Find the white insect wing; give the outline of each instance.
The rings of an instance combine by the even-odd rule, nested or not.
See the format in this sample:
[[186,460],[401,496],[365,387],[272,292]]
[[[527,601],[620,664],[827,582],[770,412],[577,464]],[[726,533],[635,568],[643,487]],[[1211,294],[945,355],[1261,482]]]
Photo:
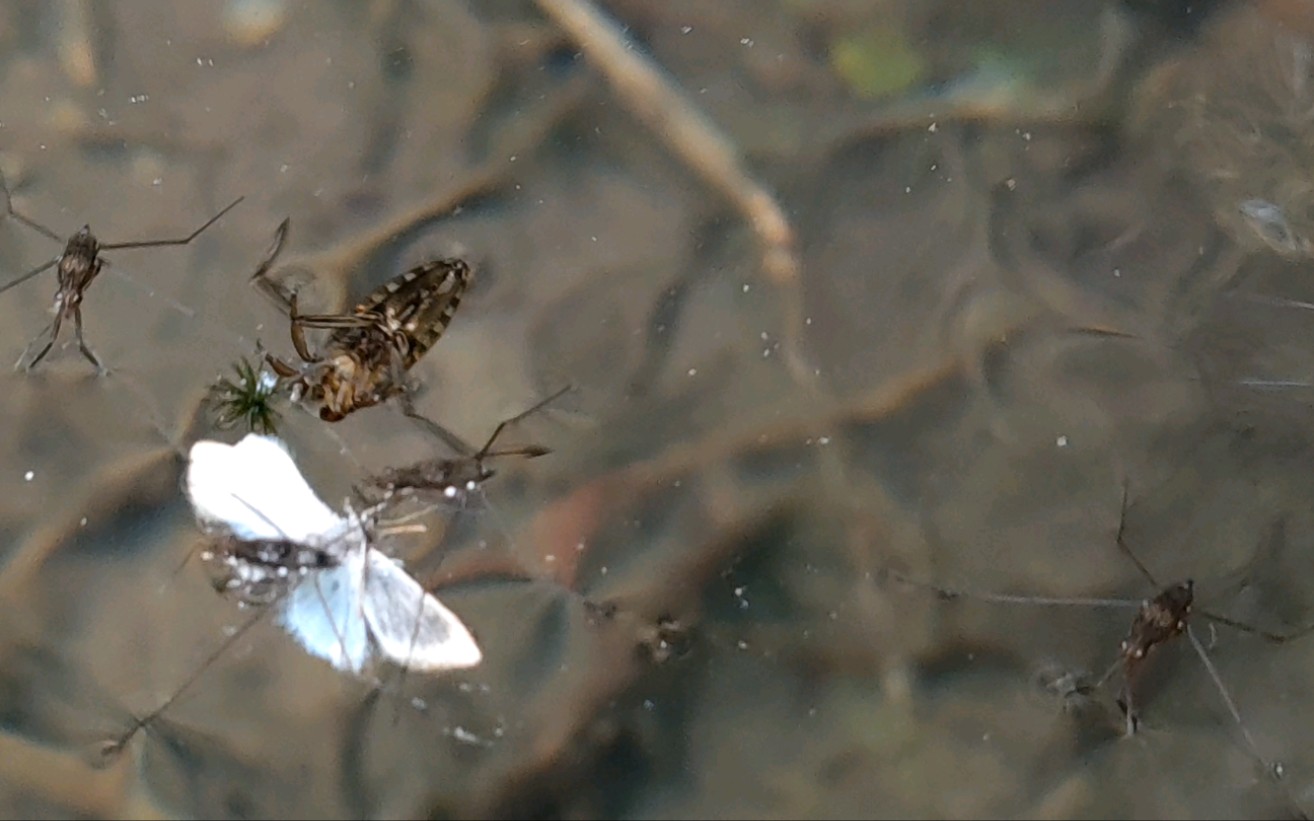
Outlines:
[[284,599],[275,621],[298,641],[308,653],[323,659],[339,670],[360,674],[371,660],[365,619],[361,609],[362,585],[365,579],[364,544],[360,539],[347,547],[338,566],[308,573],[295,583]]
[[458,617],[424,589],[415,579],[383,553],[371,548],[368,552],[367,579],[365,585],[364,614],[380,654],[394,664],[423,671],[437,671],[471,667],[481,663],[482,654],[472,635]]
[[327,539],[343,531],[347,522],[321,501],[303,478],[289,454],[277,438],[248,433],[237,445],[202,440],[192,446],[187,477],[187,490],[198,517],[208,523],[222,525],[240,539],[284,539],[304,543]]
[[287,540],[321,548],[336,560],[332,566],[310,569],[292,580],[278,607],[276,622],[302,645],[307,652],[346,672],[363,673],[378,657],[398,665],[429,672],[470,667],[480,663],[483,654],[466,626],[401,567],[369,544],[361,520],[352,512],[342,517],[323,503],[309,486],[278,439],[250,433],[235,446],[211,441],[197,442],[191,449],[186,486],[199,520],[227,529],[239,539]]

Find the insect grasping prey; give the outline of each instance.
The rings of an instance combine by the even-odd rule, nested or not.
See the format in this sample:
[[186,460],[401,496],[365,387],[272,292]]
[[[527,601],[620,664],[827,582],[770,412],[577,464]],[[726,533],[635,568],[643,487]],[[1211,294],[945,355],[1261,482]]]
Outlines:
[[[277,375],[291,385],[292,400],[318,406],[319,415],[324,421],[336,422],[355,410],[379,404],[394,396],[401,398],[406,414],[412,415],[405,375],[445,332],[473,275],[470,266],[460,258],[438,259],[421,264],[383,283],[348,313],[309,315],[298,312],[297,295],[270,280],[267,275],[285,240],[290,220],[285,219],[279,226],[268,255],[251,278],[252,283],[289,313],[292,343],[302,363],[293,364],[267,353],[266,359]],[[312,353],[305,337],[306,328],[331,330],[321,353]]]
[[102,374],[106,370],[84,340],[81,304],[85,293],[108,261],[100,256],[101,251],[187,245],[244,199],[240,196],[187,236],[178,238],[109,243],[99,242],[87,224],[65,241],[52,230],[15,210],[7,183],[0,173],[0,189],[3,193],[6,214],[52,240],[66,243],[63,252],[52,259],[0,286],[0,294],[52,268],[56,269],[58,283],[53,306],[54,318],[48,326],[30,342],[15,367],[21,367],[29,352],[48,334],[49,338],[25,366],[28,371],[34,368],[49,352],[58,339],[63,323],[69,319],[73,320],[78,347],[83,355]]

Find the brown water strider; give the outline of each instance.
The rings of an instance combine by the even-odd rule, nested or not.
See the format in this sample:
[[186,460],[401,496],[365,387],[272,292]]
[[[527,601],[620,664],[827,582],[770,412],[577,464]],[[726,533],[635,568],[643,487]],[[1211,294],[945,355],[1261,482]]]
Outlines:
[[[269,254],[252,277],[252,282],[289,310],[291,341],[302,362],[293,364],[268,353],[266,359],[272,369],[290,387],[293,400],[318,408],[319,417],[328,422],[338,421],[354,411],[381,403],[395,396],[403,398],[408,413],[406,374],[429,350],[447,329],[472,278],[472,268],[463,260],[453,258],[432,260],[417,266],[380,285],[349,313],[309,315],[298,313],[296,292],[286,292],[265,276],[286,237],[289,221],[285,219],[278,229]],[[307,328],[331,330],[321,352],[312,353],[304,335]]]

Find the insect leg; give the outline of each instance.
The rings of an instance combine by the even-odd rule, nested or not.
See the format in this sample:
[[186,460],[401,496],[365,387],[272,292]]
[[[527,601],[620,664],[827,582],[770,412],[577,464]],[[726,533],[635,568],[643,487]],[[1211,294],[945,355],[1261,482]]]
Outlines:
[[11,193],[2,172],[0,172],[0,190],[3,194],[6,214],[32,229],[57,242],[62,243],[63,239],[53,231],[18,212],[13,207]]
[[178,698],[196,682],[204,671],[224,653],[246,632],[265,616],[268,611],[267,607],[257,612],[214,650],[193,672],[174,693],[156,708],[143,717],[134,719],[132,726],[115,740],[106,743],[102,748],[102,754],[107,757],[117,755],[138,732],[145,728],[176,702]]
[[[64,315],[64,310],[62,304],[48,328],[50,338],[32,360],[30,360],[25,369],[31,371],[49,352],[58,338],[60,331]],[[33,341],[32,345],[41,338],[40,334]]]
[[402,394],[401,401],[404,415],[420,424],[428,431],[437,437],[453,451],[460,456],[467,457],[473,456],[475,452],[471,446],[458,436],[435,421],[418,413],[410,399],[409,394]]
[[244,196],[240,196],[216,214],[186,237],[167,239],[110,243],[101,243],[101,250],[127,249],[168,246],[178,246],[190,244],[195,238],[244,200]]
[[1156,580],[1154,576],[1140,559],[1135,554],[1125,540],[1126,518],[1129,507],[1129,485],[1125,479],[1122,486],[1122,493],[1119,525],[1116,536],[1116,542],[1120,550],[1125,553],[1135,566],[1140,574],[1155,588],[1163,587]]
[[75,334],[80,350],[85,357],[96,367],[97,371],[103,374],[107,371],[85,342],[83,332],[83,327],[81,310],[80,305],[73,308],[73,314],[75,325]]
[[1300,638],[1314,632],[1314,625],[1306,625],[1288,633],[1280,633],[1267,630],[1208,611],[1196,611],[1211,621],[1239,631],[1258,636],[1273,643],[1278,644]]
[[297,311],[297,295],[294,291],[290,296],[289,312],[291,338],[294,348],[304,362],[314,362],[319,361],[317,357],[312,356],[307,345],[301,318]]
[[[501,433],[507,426],[518,423],[530,415],[536,412],[563,395],[573,389],[574,385],[568,385],[558,391],[518,414],[502,421],[496,426],[486,443],[477,454],[480,458],[490,455],[492,446]],[[521,452],[529,457],[544,455],[550,451],[540,447],[530,446],[513,452]],[[508,451],[506,455],[514,453]]]
[[59,262],[60,256],[49,261],[19,276],[0,287],[0,294],[22,283],[43,272]]

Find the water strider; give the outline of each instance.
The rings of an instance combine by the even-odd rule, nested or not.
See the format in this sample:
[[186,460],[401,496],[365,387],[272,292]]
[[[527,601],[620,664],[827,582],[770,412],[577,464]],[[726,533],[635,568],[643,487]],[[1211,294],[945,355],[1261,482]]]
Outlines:
[[1153,597],[1141,600],[1102,598],[1048,597],[954,589],[910,578],[893,571],[885,571],[886,577],[928,590],[945,599],[969,598],[990,602],[1046,606],[1077,606],[1111,608],[1136,608],[1137,612],[1126,635],[1120,644],[1117,658],[1102,676],[1093,683],[1080,677],[1069,683],[1070,695],[1086,697],[1105,685],[1120,671],[1122,680],[1117,702],[1124,714],[1126,735],[1133,735],[1139,729],[1139,716],[1135,696],[1136,682],[1146,662],[1158,647],[1184,634],[1203,665],[1240,733],[1250,754],[1274,777],[1282,776],[1282,765],[1268,761],[1260,752],[1204,645],[1195,634],[1189,620],[1195,614],[1218,624],[1257,636],[1274,643],[1283,643],[1314,632],[1314,624],[1287,633],[1277,633],[1194,607],[1194,581],[1188,579],[1162,586],[1126,543],[1125,534],[1128,494],[1124,484],[1116,544],[1137,568],[1139,574],[1157,591]]
[[[271,368],[289,387],[293,400],[317,407],[320,418],[336,422],[352,412],[398,397],[409,415],[411,411],[406,375],[446,331],[473,276],[469,264],[457,258],[431,260],[417,266],[383,283],[348,313],[311,315],[298,313],[297,292],[284,289],[267,276],[285,241],[290,221],[286,219],[278,226],[272,246],[250,281],[289,313],[291,340],[301,363],[290,363],[271,354],[266,357]],[[304,336],[306,328],[331,331],[320,353],[312,353]]]
[[[49,353],[58,338],[65,321],[72,320],[79,349],[85,358],[101,373],[106,370],[85,341],[83,332],[82,303],[86,291],[109,261],[99,256],[103,251],[188,245],[244,199],[240,196],[187,236],[178,238],[109,243],[101,243],[86,225],[64,241],[54,231],[15,210],[7,183],[0,174],[0,190],[3,194],[6,214],[46,237],[65,244],[62,253],[50,260],[0,286],[2,293],[54,267],[57,275],[57,288],[53,306],[54,317],[50,324],[30,342],[15,366],[31,370]],[[24,367],[23,362],[34,347],[49,334],[49,338]]]
[[413,418],[455,451],[458,456],[424,460],[405,466],[387,469],[367,478],[359,489],[362,496],[380,501],[391,500],[395,495],[432,494],[464,504],[468,497],[496,473],[485,463],[488,459],[515,456],[534,458],[551,453],[550,449],[539,445],[526,445],[494,450],[494,444],[506,428],[537,412],[571,390],[573,386],[567,386],[523,411],[500,422],[480,449],[476,451],[471,446],[439,424],[418,414],[411,414]]

